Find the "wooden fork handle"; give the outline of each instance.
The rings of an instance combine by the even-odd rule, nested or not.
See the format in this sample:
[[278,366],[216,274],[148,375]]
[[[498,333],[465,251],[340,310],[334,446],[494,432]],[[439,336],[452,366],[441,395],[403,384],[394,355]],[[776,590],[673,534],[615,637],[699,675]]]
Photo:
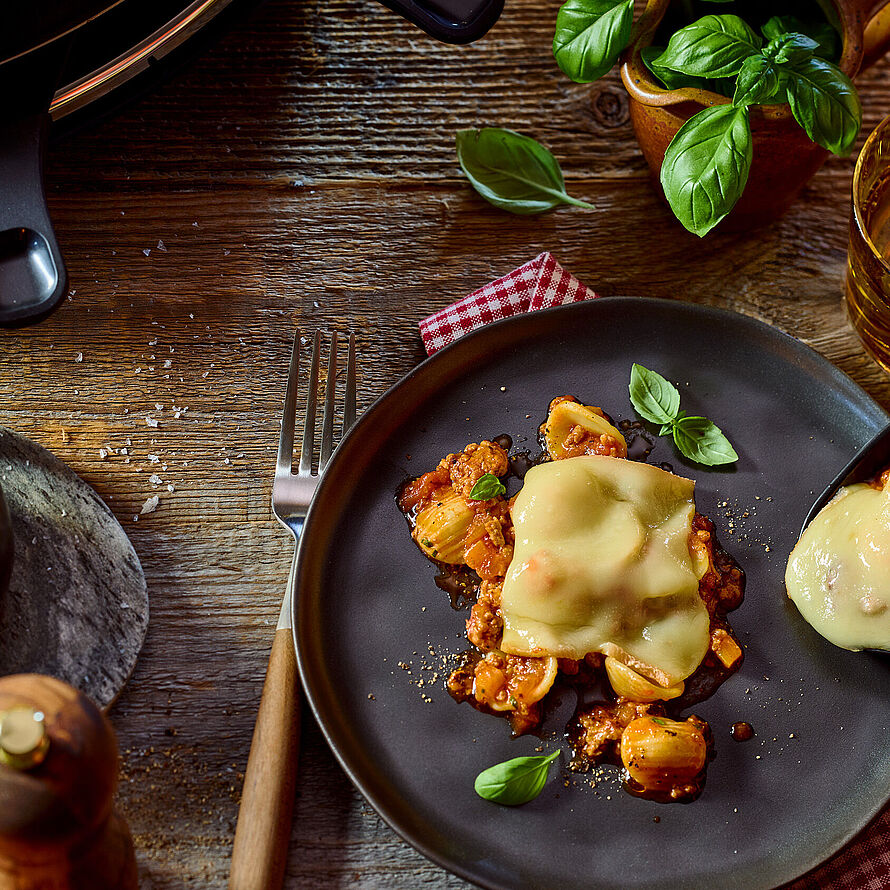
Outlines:
[[291,830],[298,755],[300,723],[299,681],[291,628],[279,628],[275,633],[248,761],[234,842],[229,883],[230,890],[276,890],[282,885]]

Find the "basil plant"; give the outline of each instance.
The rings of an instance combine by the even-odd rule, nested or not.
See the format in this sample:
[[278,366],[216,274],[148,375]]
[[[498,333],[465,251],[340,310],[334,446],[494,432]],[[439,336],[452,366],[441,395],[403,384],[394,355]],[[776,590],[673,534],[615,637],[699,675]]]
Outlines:
[[[748,111],[751,105],[788,103],[793,116],[813,142],[838,155],[850,152],[861,126],[861,105],[851,80],[831,61],[839,51],[839,33],[827,22],[805,23],[792,16],[773,16],[758,33],[736,14],[707,15],[673,33],[665,48],[650,47],[642,54],[645,65],[666,88],[699,87],[730,97],[732,103],[705,108],[687,120],[669,143],[661,172],[661,186],[675,216],[690,231],[702,237],[729,213],[744,191],[752,160],[752,138]],[[592,82],[609,71],[628,44],[633,20],[633,0],[567,0],[558,13],[552,50],[559,68],[576,83]]]

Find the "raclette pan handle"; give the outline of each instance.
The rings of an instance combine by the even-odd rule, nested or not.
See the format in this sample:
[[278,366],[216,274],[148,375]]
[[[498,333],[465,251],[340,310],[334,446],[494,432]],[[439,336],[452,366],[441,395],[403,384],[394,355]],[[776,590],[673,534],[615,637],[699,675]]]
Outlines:
[[67,274],[48,212],[43,181],[43,159],[50,117],[46,111],[22,116],[0,128],[0,326],[11,327],[33,323],[43,318],[57,306],[67,292]]

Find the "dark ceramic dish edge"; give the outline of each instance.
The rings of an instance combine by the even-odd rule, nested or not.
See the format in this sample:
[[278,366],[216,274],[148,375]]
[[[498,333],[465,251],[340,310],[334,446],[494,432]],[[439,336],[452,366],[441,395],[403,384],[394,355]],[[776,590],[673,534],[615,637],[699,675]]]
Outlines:
[[[388,389],[364,412],[335,451],[330,465],[322,478],[310,508],[298,547],[298,568],[291,610],[291,618],[301,683],[314,716],[334,756],[350,780],[379,815],[400,837],[428,859],[462,878],[488,890],[503,890],[513,885],[495,879],[488,880],[441,854],[412,829],[412,812],[392,795],[378,796],[361,777],[360,772],[340,748],[333,730],[328,724],[322,702],[311,684],[311,668],[301,647],[299,605],[304,551],[310,546],[320,510],[315,507],[321,501],[332,476],[331,470],[345,451],[343,445],[360,436],[364,428],[373,425],[396,393],[426,375],[428,369],[468,350],[480,340],[490,339],[499,340],[499,332],[515,325],[528,324],[529,315],[525,314],[492,322],[460,338],[424,360]],[[829,378],[833,386],[855,401],[869,403],[890,422],[890,415],[859,385],[815,350],[785,332],[758,319],[727,310],[661,298],[615,296],[598,298],[594,303],[603,306],[632,301],[635,309],[670,304],[679,312],[686,312],[719,323],[730,320],[747,324],[756,335],[780,343],[800,367],[818,369]],[[836,835],[835,843],[818,858],[802,863],[782,863],[776,866],[777,872],[769,877],[770,886],[778,886],[802,876],[820,865],[857,835],[880,812],[881,803],[863,819],[857,821]],[[538,310],[534,315],[540,318],[590,307],[591,301]]]

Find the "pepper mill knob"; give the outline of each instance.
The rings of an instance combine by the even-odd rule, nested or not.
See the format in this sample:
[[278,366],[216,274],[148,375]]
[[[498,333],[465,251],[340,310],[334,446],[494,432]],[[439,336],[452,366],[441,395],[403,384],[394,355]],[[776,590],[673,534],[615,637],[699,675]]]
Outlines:
[[40,764],[44,760],[49,747],[49,741],[46,730],[43,712],[28,706],[19,706],[0,713],[0,763],[19,770],[29,769]]
[[39,675],[15,675],[0,678],[0,890],[137,890],[137,875],[132,840],[127,825],[113,807],[113,795],[117,785],[118,755],[115,737],[108,721],[88,698],[63,682]]

